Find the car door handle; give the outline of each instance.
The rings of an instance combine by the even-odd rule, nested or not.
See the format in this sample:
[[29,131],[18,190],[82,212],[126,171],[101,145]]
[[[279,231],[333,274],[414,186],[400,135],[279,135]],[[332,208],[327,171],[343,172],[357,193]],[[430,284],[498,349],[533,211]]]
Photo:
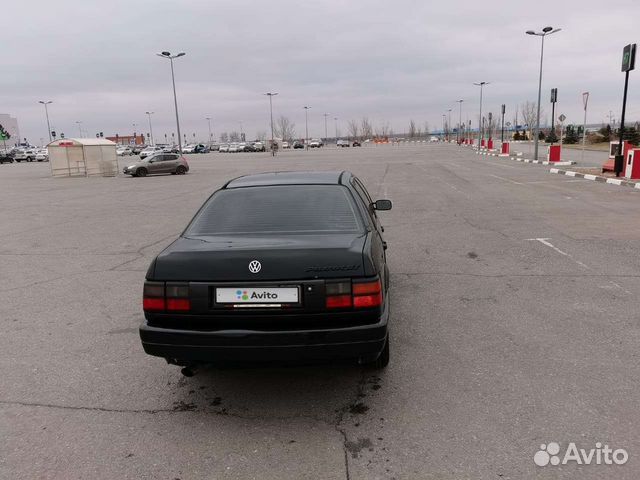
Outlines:
[[385,250],[387,250],[388,246],[386,241],[383,241],[382,243],[384,251]]
[[386,231],[385,230],[383,226],[380,226],[382,232]]

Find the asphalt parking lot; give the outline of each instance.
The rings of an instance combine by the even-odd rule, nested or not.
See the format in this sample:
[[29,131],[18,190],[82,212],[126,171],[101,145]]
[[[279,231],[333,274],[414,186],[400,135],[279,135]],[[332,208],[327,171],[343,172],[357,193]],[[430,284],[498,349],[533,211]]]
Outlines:
[[[0,324],[0,478],[13,479],[388,479],[521,479],[525,478],[636,479],[640,475],[639,359],[640,321],[640,190],[550,174],[547,167],[476,155],[469,149],[443,144],[280,152],[275,159],[267,153],[190,155],[191,173],[181,176],[51,179],[48,163],[0,165]],[[392,199],[394,210],[380,214],[385,227],[391,275],[391,363],[383,373],[346,365],[259,369],[206,369],[192,379],[142,351],[137,330],[143,318],[141,308],[142,283],[149,261],[180,233],[196,210],[213,191],[231,177],[265,170],[349,169],[362,178],[374,197]],[[626,465],[535,466],[532,456],[548,441],[591,450],[598,441],[630,453]]]

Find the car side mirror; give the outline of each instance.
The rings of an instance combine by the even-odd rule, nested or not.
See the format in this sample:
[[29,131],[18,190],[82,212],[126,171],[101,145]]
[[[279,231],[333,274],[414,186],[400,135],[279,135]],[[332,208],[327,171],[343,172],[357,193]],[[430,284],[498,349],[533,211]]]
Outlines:
[[382,199],[383,200],[378,200],[376,201],[372,204],[374,209],[383,211],[386,210],[391,210],[392,208],[392,203],[390,200]]

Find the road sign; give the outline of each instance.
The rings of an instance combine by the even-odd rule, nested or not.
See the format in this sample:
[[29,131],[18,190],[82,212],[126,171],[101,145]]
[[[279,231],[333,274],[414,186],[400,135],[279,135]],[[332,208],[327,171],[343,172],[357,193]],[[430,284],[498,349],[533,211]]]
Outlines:
[[506,105],[504,104],[502,104],[501,111],[502,114],[505,114],[506,109]]
[[562,122],[564,122],[566,118],[567,117],[563,114],[562,114],[557,118]]
[[587,109],[588,100],[589,96],[589,92],[583,92],[582,97],[583,95],[583,105],[585,112]]
[[551,91],[551,103],[556,103],[557,101],[557,88],[552,88]]
[[622,66],[621,71],[626,72],[633,70],[635,67],[635,60],[636,44],[630,44],[625,46],[623,50]]

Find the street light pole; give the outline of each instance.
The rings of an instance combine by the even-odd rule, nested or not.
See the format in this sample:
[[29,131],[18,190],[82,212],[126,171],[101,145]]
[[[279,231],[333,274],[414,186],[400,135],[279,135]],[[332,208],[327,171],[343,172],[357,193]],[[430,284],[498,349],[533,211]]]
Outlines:
[[544,43],[545,36],[555,33],[562,29],[554,29],[553,27],[547,26],[542,29],[542,32],[536,32],[532,30],[528,30],[525,34],[538,36],[542,37],[541,46],[539,81],[536,124],[534,143],[534,159],[537,160],[538,158],[539,136],[540,126],[541,91],[543,63]]
[[326,142],[328,138],[327,127],[327,118],[329,115],[328,113],[324,113],[323,116],[324,116],[325,124],[325,142]]
[[338,122],[338,117],[334,117],[335,127],[335,136],[336,146],[337,148],[338,134],[338,125],[337,120]]
[[145,113],[147,114],[149,123],[150,135],[151,144],[154,145],[155,145],[154,138],[153,134],[152,127],[151,115],[155,113],[152,111],[146,111]]
[[442,114],[442,138],[444,142],[445,136],[445,125],[446,115],[444,114]]
[[83,133],[82,132],[82,121],[76,121],[75,123],[78,125],[80,138],[82,138]]
[[586,131],[587,111],[587,107],[589,95],[589,92],[583,92],[583,100],[584,112],[583,131],[582,148],[581,157],[581,161],[585,160],[584,159],[584,154],[586,139]]
[[48,113],[48,109],[47,106],[53,102],[51,101],[39,101],[39,103],[44,105],[47,123],[49,139],[49,142],[53,141],[52,140],[51,134],[51,130]]
[[211,121],[211,117],[206,117],[206,119],[208,122],[209,140],[210,145],[212,142],[212,138]]
[[459,120],[457,136],[457,142],[459,146],[460,144],[460,131],[462,123],[461,118],[462,107],[462,103],[465,101],[461,99],[456,102],[459,103]]
[[452,109],[448,109],[448,122],[447,137],[447,141],[451,140],[450,139],[451,123],[451,113]]
[[[275,156],[274,141],[274,131],[273,116],[272,101],[272,97],[278,95],[278,93],[276,92],[268,92],[263,95],[267,95],[269,97],[270,111],[270,115],[271,137],[271,148],[272,156]],[[285,133],[286,132],[283,132],[283,138]],[[284,142],[284,137],[283,140]]]
[[481,146],[481,137],[484,133],[482,130],[481,123],[483,126],[482,119],[482,112],[483,90],[483,85],[487,85],[491,82],[487,82],[483,81],[478,83],[474,83],[474,85],[479,86],[480,86],[480,111],[479,116],[478,139],[478,150],[480,150]]
[[305,140],[306,150],[310,149],[309,148],[309,143],[308,138],[309,140],[308,131],[308,110],[312,107],[308,106],[304,106],[305,112]]
[[173,61],[174,59],[185,55],[185,53],[181,52],[175,55],[171,55],[171,53],[166,51],[157,54],[159,57],[170,59],[171,69],[173,90],[176,121],[177,126],[178,140],[179,154],[182,154],[182,144],[179,119],[176,90],[175,85],[175,81]]

